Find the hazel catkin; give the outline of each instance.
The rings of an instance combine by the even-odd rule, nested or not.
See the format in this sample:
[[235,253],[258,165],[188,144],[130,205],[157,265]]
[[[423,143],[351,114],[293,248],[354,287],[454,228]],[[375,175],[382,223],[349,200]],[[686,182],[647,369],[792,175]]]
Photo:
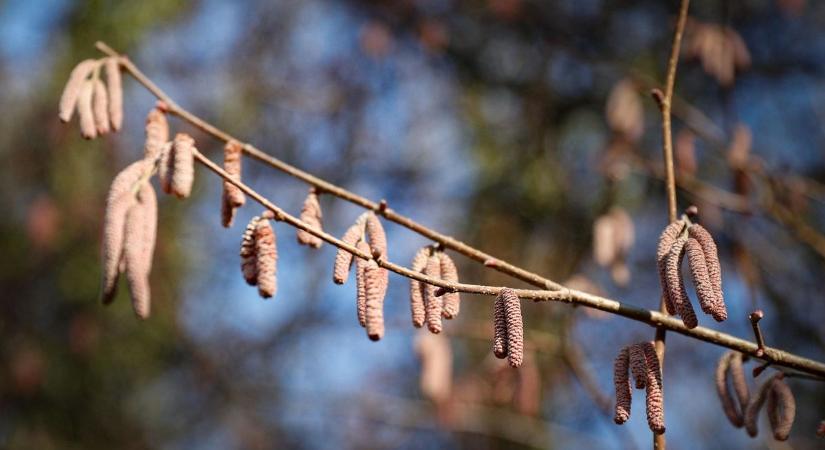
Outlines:
[[72,71],[62,93],[59,105],[59,117],[62,122],[66,123],[70,121],[76,107],[81,90],[87,79],[95,69],[98,63],[95,59],[87,59],[76,65]]
[[698,321],[685,289],[683,279],[681,275],[681,263],[685,253],[684,248],[687,242],[687,238],[683,236],[677,239],[673,245],[666,260],[666,274],[667,286],[670,298],[676,311],[682,319],[687,328],[694,328],[698,325]]
[[635,384],[635,389],[644,389],[647,381],[647,371],[644,350],[641,344],[634,344],[629,347],[630,368]]
[[255,232],[258,222],[262,219],[258,216],[254,216],[249,222],[244,232],[242,237],[240,250],[241,266],[242,273],[245,280],[249,285],[253,286],[257,284],[257,268],[255,238]]
[[[221,222],[224,227],[230,227],[234,220],[236,210],[245,204],[245,195],[237,186],[228,181],[224,180],[223,185],[221,212]],[[224,147],[224,156],[223,169],[228,173],[230,177],[238,181],[241,181],[242,155],[242,148],[240,143],[234,140],[230,140]]]
[[171,167],[170,192],[179,198],[187,198],[191,193],[194,177],[194,156],[195,146],[194,139],[186,133],[178,133],[174,138],[170,160]]
[[387,254],[387,240],[385,232],[380,220],[373,212],[368,212],[366,223],[366,233],[370,246],[371,250],[374,255],[380,255],[386,258]]
[[767,401],[767,407],[769,419],[775,439],[781,441],[787,440],[795,418],[796,406],[795,399],[789,387],[783,379],[776,379],[773,383]]
[[123,107],[122,102],[123,92],[119,61],[117,57],[108,57],[105,62],[105,66],[107,78],[108,96],[108,107],[110,124],[113,131],[121,130],[123,117]]
[[[427,325],[429,330],[433,333],[437,334],[442,331],[442,322],[443,300],[442,296],[436,296],[437,286],[426,283],[424,286],[424,301]],[[439,258],[435,253],[428,258],[425,270],[425,275],[436,278],[441,278],[440,271],[441,267]]]
[[271,298],[276,294],[277,288],[277,263],[278,255],[277,250],[276,235],[271,225],[269,220],[263,218],[257,222],[255,230],[255,253],[258,291],[261,297],[266,298]]
[[736,355],[740,355],[740,364],[742,355],[735,351],[728,351],[718,361],[715,374],[715,382],[717,394],[721,402],[723,411],[733,426],[738,428],[743,426],[743,414],[746,403],[740,403],[738,407],[732,394],[728,386],[728,378],[731,373],[730,367]]
[[109,133],[110,129],[110,124],[108,108],[108,95],[105,87],[102,81],[96,78],[93,82],[93,113],[97,134],[102,135]]
[[720,311],[716,296],[716,292],[711,282],[705,260],[705,256],[701,246],[695,238],[689,238],[685,247],[690,271],[694,286],[702,311],[711,315],[716,321],[723,321],[726,317],[725,311]]
[[[147,115],[145,122],[145,132],[144,157],[149,158],[155,158],[160,155],[165,145],[169,140],[169,125],[165,113],[157,108],[153,108]],[[161,164],[160,170],[164,170],[169,168]],[[170,186],[164,189],[167,193],[171,190]],[[160,177],[162,181],[166,178],[164,173],[164,177]],[[167,180],[166,185],[172,180]]]
[[[354,257],[356,269],[356,308],[358,321],[361,327],[366,328],[367,291],[366,290],[366,272],[365,272],[368,261],[358,257]],[[364,241],[362,240],[357,243],[357,248],[362,251],[369,253],[369,245]]]
[[504,297],[501,293],[495,298],[494,309],[494,332],[493,353],[497,358],[502,359],[506,357],[508,352],[507,327],[506,310]]
[[661,434],[665,432],[663,395],[661,371],[660,363],[653,344],[650,342],[645,342],[640,344],[645,357],[647,378],[645,387],[646,391],[646,414],[649,427],[654,433]]
[[[333,281],[337,284],[343,284],[347,281],[352,263],[353,255],[348,251],[338,248],[334,262]],[[349,245],[354,246],[363,238],[367,213],[363,213],[356,221],[345,233],[340,240]]]
[[148,182],[143,182],[137,196],[137,200],[128,211],[125,226],[123,248],[124,268],[135,314],[142,319],[148,318],[151,310],[151,293],[149,279],[155,242],[157,222],[157,203],[155,191]]
[[93,108],[93,98],[94,84],[92,80],[85,80],[81,86],[77,102],[77,106],[80,124],[81,134],[84,139],[94,139],[97,135],[97,131]]
[[782,377],[783,373],[778,373],[764,382],[759,386],[754,395],[750,397],[750,400],[744,412],[744,422],[748,435],[752,437],[756,437],[758,433],[758,415],[768,396],[773,384],[777,379]]
[[378,266],[375,260],[367,261],[363,271],[364,284],[364,288],[366,296],[365,313],[366,330],[370,340],[377,341],[383,337],[384,333],[383,307],[386,288],[385,280],[386,274],[382,273],[384,269]]
[[[447,282],[454,283],[458,283],[459,279],[456,265],[450,256],[443,252],[439,252],[438,255],[440,263],[440,274],[442,279]],[[453,319],[457,317],[460,311],[460,294],[457,292],[447,292],[442,296],[443,300],[443,305],[442,316],[446,319]]]
[[657,266],[666,306],[667,312],[672,315],[677,314],[673,301],[670,295],[667,278],[667,261],[670,251],[675,243],[684,227],[684,221],[674,221],[669,224],[660,235],[657,248]]
[[507,325],[507,332],[508,362],[512,367],[517,368],[522,365],[524,356],[524,345],[523,324],[520,300],[513,290],[509,288],[505,288],[500,292],[504,299],[505,310],[505,314]]
[[[410,297],[411,319],[414,327],[419,328],[423,326],[426,316],[423,294],[424,285],[417,280],[410,278]],[[426,266],[431,252],[429,247],[425,247],[417,251],[411,263],[411,270],[422,274]]]
[[632,398],[632,390],[628,373],[629,365],[629,347],[623,347],[614,361],[614,384],[616,397],[616,401],[614,415],[614,422],[618,424],[624,424],[630,417]]
[[701,247],[703,252],[710,283],[714,290],[715,296],[714,318],[718,321],[724,321],[727,317],[727,312],[722,288],[721,269],[721,265],[719,260],[717,247],[710,233],[704,227],[699,224],[694,224],[689,227],[688,232],[689,236],[697,241]]
[[[322,230],[322,212],[320,203],[315,189],[311,188],[303,204],[300,216],[300,220],[306,223],[317,230]],[[298,229],[297,234],[297,239],[299,244],[308,246],[314,248],[320,248],[323,242],[322,239],[304,230]],[[369,252],[369,248],[365,251]]]

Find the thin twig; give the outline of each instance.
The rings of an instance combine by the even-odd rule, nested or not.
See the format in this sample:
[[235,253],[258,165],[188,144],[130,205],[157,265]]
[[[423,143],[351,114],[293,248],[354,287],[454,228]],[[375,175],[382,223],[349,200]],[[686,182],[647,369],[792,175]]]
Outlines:
[[757,356],[760,356],[764,354],[765,343],[763,334],[759,325],[760,320],[764,317],[764,313],[760,310],[756,310],[749,315],[749,320],[751,323],[755,338],[758,347],[757,352]]

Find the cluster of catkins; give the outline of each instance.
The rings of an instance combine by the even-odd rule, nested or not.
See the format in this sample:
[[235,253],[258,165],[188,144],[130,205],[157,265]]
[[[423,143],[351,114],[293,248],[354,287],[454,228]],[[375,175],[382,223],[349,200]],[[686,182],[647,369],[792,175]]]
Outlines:
[[[460,308],[460,295],[456,292],[446,292],[441,296],[438,287],[410,279],[410,302],[412,323],[416,328],[420,328],[426,323],[429,330],[437,335],[443,328],[442,319],[453,319],[458,316]],[[432,246],[428,246],[420,249],[414,256],[411,266],[411,270],[449,282],[458,282],[458,272],[455,264],[449,255]]]
[[621,207],[613,207],[606,213],[598,218],[593,224],[593,255],[596,263],[603,267],[609,267],[613,281],[619,286],[626,286],[630,279],[630,271],[626,263],[627,256],[634,243],[635,237],[634,224],[628,213]]
[[153,175],[157,172],[163,191],[181,198],[188,197],[191,192],[194,176],[194,139],[186,134],[180,133],[168,143],[169,129],[162,106],[152,110],[147,117],[144,158],[128,166],[115,177],[108,192],[104,221],[102,259],[103,257],[102,300],[105,305],[114,301],[119,275],[125,273],[136,315],[144,320],[150,315],[151,303],[149,280],[154,250],[157,226],[157,201],[155,191],[150,182]]
[[[88,140],[120,129],[123,121],[122,104],[122,87],[119,63],[118,59],[114,57],[99,59],[88,59],[81,62],[73,69],[62,93],[59,105],[59,119],[65,123],[70,121],[76,109],[78,113],[81,135]],[[100,78],[100,71],[105,66],[106,72],[106,85]]]
[[649,428],[655,433],[661,434],[665,432],[661,368],[659,360],[652,342],[642,342],[622,348],[614,363],[614,381],[616,396],[615,412],[614,421],[618,424],[623,424],[630,418],[632,394],[632,389],[628,371],[632,373],[636,389],[646,389],[646,409]]
[[[733,425],[738,428],[744,425],[750,437],[756,437],[758,433],[757,423],[760,410],[767,401],[768,416],[775,439],[783,441],[787,440],[794,421],[796,408],[794,396],[789,387],[785,382],[783,373],[778,373],[761,384],[755,393],[751,397],[744,373],[743,364],[744,358],[741,353],[734,351],[728,351],[720,359],[717,366],[715,380],[718,395],[722,404],[723,411]],[[736,401],[730,391],[729,379],[736,394]]]
[[516,369],[521,366],[524,360],[524,340],[523,321],[521,311],[520,299],[511,288],[503,288],[494,302],[494,333],[493,352],[496,357],[502,359],[507,357],[509,364]]
[[728,317],[722,290],[721,269],[715,242],[709,232],[699,224],[691,223],[685,218],[670,223],[664,230],[659,239],[657,253],[657,264],[664,295],[667,312],[672,315],[680,315],[687,329],[698,326],[698,321],[685,288],[680,266],[686,253],[687,254],[690,271],[702,311],[710,315],[717,321],[722,322]]

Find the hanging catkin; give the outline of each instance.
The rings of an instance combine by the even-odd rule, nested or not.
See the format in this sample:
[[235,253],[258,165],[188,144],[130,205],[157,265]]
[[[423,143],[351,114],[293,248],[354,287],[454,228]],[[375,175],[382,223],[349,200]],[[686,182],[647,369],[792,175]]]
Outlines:
[[759,387],[751,398],[745,410],[744,417],[744,423],[748,434],[752,437],[756,437],[758,433],[758,416],[761,409],[765,402],[774,382],[785,375],[781,373],[778,373],[764,382]]
[[[731,366],[735,360],[739,360],[739,370],[741,373],[741,354],[734,351],[730,351],[723,354],[718,363],[715,374],[715,380],[717,393],[722,405],[723,411],[728,418],[732,425],[738,428],[743,425],[743,413],[748,400],[743,401],[741,396],[738,408],[728,386],[728,377],[733,378],[734,385],[738,384],[737,377],[740,375],[734,375]],[[747,384],[743,387],[747,390]],[[740,381],[744,383],[744,378]]]
[[696,240],[700,245],[703,251],[708,274],[712,286],[715,292],[715,311],[714,318],[719,321],[724,321],[727,317],[727,312],[722,289],[721,270],[721,266],[719,260],[717,247],[711,235],[705,228],[698,224],[692,224],[688,230],[689,236]]
[[522,318],[520,300],[512,289],[506,288],[500,292],[504,299],[506,321],[507,323],[507,336],[508,362],[512,367],[517,368],[523,364],[524,350],[523,322]]
[[277,289],[277,261],[278,257],[277,250],[276,235],[268,219],[263,218],[257,222],[255,230],[255,253],[258,289],[260,296],[264,298],[269,298],[275,296]]
[[[229,181],[223,180],[223,186],[221,216],[221,221],[223,226],[228,228],[232,225],[235,215],[236,209],[245,204],[245,194],[236,186]],[[230,177],[238,181],[241,181],[242,157],[242,147],[240,143],[234,140],[230,140],[224,147],[224,158],[223,167]]]
[[382,273],[383,269],[379,267],[375,260],[368,260],[364,268],[364,285],[366,296],[365,314],[366,330],[370,340],[377,341],[383,337],[384,333],[383,306],[386,287],[385,278],[386,274]]
[[[367,302],[366,279],[366,272],[367,260],[355,256],[356,276],[356,301],[357,299],[356,308],[358,321],[361,326],[366,328],[366,308]],[[358,242],[357,248],[362,251],[369,253],[369,245],[364,241],[362,240]]]
[[630,368],[635,384],[635,389],[644,389],[647,381],[647,371],[644,350],[641,343],[632,345],[629,348]]
[[258,222],[262,219],[258,216],[254,216],[249,222],[243,234],[240,248],[241,268],[242,273],[245,280],[249,285],[253,286],[257,284],[257,265],[255,239],[255,232]]
[[750,398],[750,393],[745,375],[743,364],[744,357],[741,353],[732,351],[733,353],[730,360],[729,372],[732,384],[740,405],[740,411],[744,412]]
[[[153,159],[160,155],[165,145],[169,140],[169,125],[165,113],[157,108],[153,108],[147,115],[145,125],[145,133],[146,137],[144,147],[144,157]],[[161,179],[163,185],[165,178],[167,186],[170,181],[166,175],[168,168],[168,159],[165,164],[161,164],[159,170],[164,171],[164,175]],[[168,193],[171,186],[163,189]]]
[[[333,281],[337,284],[344,284],[348,278],[353,258],[353,255],[348,251],[339,248],[336,254],[333,273]],[[345,233],[340,239],[345,243],[354,247],[363,237],[367,213],[363,213],[356,221]]]
[[122,126],[123,115],[122,104],[122,84],[119,63],[117,57],[108,57],[105,62],[105,66],[107,78],[108,96],[108,108],[111,127],[113,131],[118,131]]
[[726,311],[719,309],[719,305],[716,297],[716,292],[709,277],[704,254],[701,246],[695,238],[689,238],[685,247],[690,271],[694,286],[702,311],[711,315],[716,321],[722,321],[726,319]]
[[77,106],[79,117],[81,133],[82,137],[86,139],[94,139],[97,135],[97,130],[94,116],[92,100],[93,100],[94,83],[90,80],[85,80],[81,86],[77,102]]
[[103,270],[101,286],[101,299],[104,304],[111,303],[116,292],[118,278],[123,252],[123,246],[126,216],[130,208],[137,200],[135,196],[135,188],[147,168],[146,162],[142,160],[131,164],[124,169],[114,178],[108,193],[104,217],[102,255],[102,262]]
[[632,390],[628,373],[629,365],[629,348],[624,346],[620,351],[614,362],[614,384],[616,396],[616,400],[614,418],[614,422],[618,424],[623,424],[630,418],[632,399]]
[[[417,328],[422,327],[425,321],[426,313],[423,297],[423,292],[424,286],[417,280],[410,278],[410,303],[412,324]],[[431,251],[429,247],[425,247],[417,251],[414,257],[410,268],[415,272],[421,273],[425,270]]]
[[127,214],[124,234],[123,255],[125,266],[125,273],[131,296],[134,312],[139,318],[144,319],[149,317],[151,309],[151,299],[149,277],[154,250],[157,222],[157,203],[155,191],[148,182],[143,182],[137,196],[137,201],[132,205]]
[[773,382],[770,393],[768,394],[767,405],[768,415],[775,439],[781,441],[787,440],[794,421],[796,409],[795,399],[789,387],[783,379],[778,379]]
[[[322,230],[322,212],[318,196],[314,187],[311,187],[303,205],[300,217],[300,220],[306,223],[317,230]],[[308,246],[314,248],[320,248],[323,242],[320,238],[306,231],[298,229],[297,234],[297,239],[299,244]]]
[[59,117],[61,121],[65,123],[70,121],[77,104],[81,89],[89,75],[93,72],[98,63],[95,59],[88,59],[79,63],[72,71],[62,93],[59,105]]
[[[456,265],[450,256],[442,251],[438,253],[440,261],[440,274],[442,279],[447,282],[458,283],[459,279]],[[443,307],[442,316],[447,319],[453,319],[458,316],[460,309],[460,294],[457,292],[447,292],[442,296],[443,300]]]
[[93,112],[96,128],[98,135],[103,135],[109,133],[110,129],[110,124],[108,108],[108,95],[105,87],[102,81],[96,78],[93,82]]
[[380,220],[373,212],[369,212],[366,221],[366,232],[373,255],[387,257],[387,241],[385,232]]
[[687,241],[687,237],[683,236],[678,238],[672,247],[666,261],[666,271],[667,287],[670,298],[676,311],[682,319],[687,328],[694,328],[698,325],[698,321],[685,289],[683,279],[681,273],[681,263],[685,253],[684,248]]
[[179,198],[186,198],[190,196],[194,178],[194,153],[195,147],[193,138],[187,134],[183,133],[178,133],[174,138],[170,160],[171,169],[170,192]]
[[[429,329],[432,333],[439,334],[442,330],[442,319],[443,301],[442,297],[434,295],[439,287],[429,284],[425,284],[424,289],[424,301],[426,316],[426,321]],[[441,278],[440,270],[440,259],[435,253],[428,258],[425,270],[425,275],[436,278]]]
[[495,299],[494,308],[494,332],[493,353],[497,358],[502,359],[506,357],[508,352],[507,329],[507,324],[505,299],[501,292]]
[[666,306],[667,312],[672,315],[677,314],[668,286],[667,275],[667,258],[671,249],[679,236],[684,227],[684,222],[680,221],[674,221],[666,227],[659,238],[657,250],[657,266]]
[[643,350],[645,358],[647,375],[646,386],[646,411],[649,428],[655,433],[661,434],[665,432],[663,396],[661,370],[660,363],[654,347],[651,342],[645,342],[640,344]]

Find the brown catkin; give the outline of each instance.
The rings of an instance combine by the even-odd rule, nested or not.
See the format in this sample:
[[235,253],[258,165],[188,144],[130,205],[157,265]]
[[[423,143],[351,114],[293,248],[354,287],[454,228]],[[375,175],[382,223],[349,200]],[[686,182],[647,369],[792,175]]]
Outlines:
[[688,231],[689,235],[699,243],[704,253],[706,265],[711,284],[715,292],[715,313],[714,318],[719,321],[724,321],[727,317],[727,312],[722,288],[721,269],[721,265],[719,260],[717,247],[710,233],[702,226],[698,224],[694,224],[689,227]]
[[123,248],[125,267],[125,273],[131,296],[134,312],[139,318],[144,319],[149,317],[151,309],[151,293],[149,281],[149,277],[154,249],[157,224],[157,203],[155,191],[148,182],[143,182],[137,195],[137,200],[128,211],[125,227]]
[[171,167],[173,148],[173,142],[170,141],[165,143],[161,146],[158,167],[158,178],[163,192],[171,195],[171,183],[172,165]]
[[194,177],[194,154],[195,146],[194,139],[186,133],[178,133],[174,138],[170,164],[172,168],[170,186],[172,194],[179,198],[187,198],[191,193]]
[[258,215],[251,219],[243,233],[240,250],[241,264],[241,270],[244,278],[247,283],[252,286],[257,285],[257,267],[255,239],[255,232],[258,223],[261,219]]
[[764,382],[751,397],[744,414],[744,422],[748,435],[752,437],[756,437],[758,433],[758,415],[771,389],[771,387],[774,381],[783,376],[783,373],[778,373]]
[[75,66],[71,73],[62,93],[59,105],[59,117],[61,121],[65,123],[70,121],[77,104],[81,89],[89,75],[93,72],[98,62],[93,59],[87,59]]
[[667,258],[671,249],[678,238],[684,226],[684,222],[680,221],[674,221],[666,227],[659,238],[657,250],[657,266],[666,306],[667,312],[672,315],[676,315],[677,313],[669,292],[667,280]]
[[255,249],[257,278],[258,290],[261,297],[266,298],[271,298],[276,294],[277,288],[277,261],[278,257],[277,248],[276,235],[268,219],[263,219],[257,222],[255,230]]
[[732,384],[739,402],[740,410],[743,413],[749,401],[750,394],[743,366],[743,355],[738,352],[733,352],[730,361],[729,371]]
[[631,411],[632,397],[632,388],[630,382],[628,371],[629,367],[629,347],[623,347],[614,361],[614,381],[616,400],[614,418],[614,422],[618,424],[623,424],[629,419]]
[[[353,258],[353,255],[348,251],[339,248],[336,254],[333,273],[333,281],[337,284],[344,284],[348,278]],[[366,218],[366,213],[360,216],[356,221],[344,234],[341,239],[345,243],[354,247],[363,237]]]
[[[443,297],[434,295],[439,287],[426,283],[424,285],[424,300],[426,321],[429,329],[432,333],[440,333],[442,330]],[[435,254],[428,257],[427,263],[425,269],[425,274],[430,277],[441,278],[441,269],[439,257]]]
[[121,130],[123,118],[123,108],[122,101],[123,93],[120,69],[118,58],[114,57],[108,57],[105,62],[105,66],[107,78],[108,94],[108,107],[110,123],[113,131]]
[[110,123],[108,109],[108,95],[105,87],[102,81],[96,78],[93,83],[93,112],[96,128],[98,135],[103,135],[109,133],[110,129]]
[[644,350],[641,343],[637,344],[634,344],[629,347],[630,369],[635,383],[635,389],[644,389],[647,381],[647,371]]
[[767,404],[768,415],[775,439],[781,441],[787,440],[795,418],[796,406],[794,397],[789,387],[783,379],[776,379],[773,383],[768,397]]
[[738,428],[743,425],[742,407],[737,408],[735,401],[729,389],[727,379],[730,372],[730,365],[737,352],[729,351],[724,354],[718,361],[715,374],[715,383],[718,396],[722,405],[723,411],[728,418],[732,425]]
[[695,313],[685,290],[684,283],[681,272],[681,263],[685,253],[684,249],[687,241],[687,237],[679,237],[672,247],[666,261],[666,272],[667,286],[670,298],[676,311],[682,319],[687,328],[695,328],[698,324]]
[[[154,158],[161,154],[165,144],[169,141],[169,125],[165,113],[157,108],[153,108],[147,115],[145,123],[145,130],[144,157],[149,158]],[[161,163],[161,170],[168,169],[168,160],[166,160],[167,168]],[[171,185],[167,188],[163,188],[167,193],[171,192]]]
[[[423,297],[423,287],[420,281],[410,278],[410,303],[412,324],[417,328],[422,327],[425,321],[426,313]],[[411,269],[416,272],[422,273],[426,267],[431,252],[429,247],[424,247],[417,252],[412,260]]]
[[726,317],[726,313],[722,314],[718,307],[715,290],[710,279],[705,261],[704,253],[700,244],[693,238],[689,238],[685,247],[690,271],[694,286],[702,311],[711,315],[716,321],[723,321]]
[[[367,303],[366,280],[366,272],[367,260],[355,256],[356,276],[356,281],[357,285],[356,290],[356,310],[359,324],[363,327],[366,327],[366,307]],[[357,248],[362,251],[369,252],[369,245],[364,241],[362,240],[358,242]]]
[[494,302],[494,334],[493,353],[497,358],[502,359],[506,357],[508,352],[507,330],[506,309],[504,296],[500,292]]
[[85,80],[81,87],[77,102],[77,106],[79,117],[81,133],[82,137],[86,139],[93,139],[97,136],[97,132],[92,103],[93,99],[94,83],[90,80]]
[[365,317],[367,334],[370,340],[377,341],[383,337],[384,333],[383,307],[386,290],[386,275],[374,260],[369,260],[364,268],[364,286],[366,294]]
[[103,269],[101,287],[101,299],[104,304],[111,303],[116,292],[118,275],[121,271],[120,266],[122,260],[124,235],[127,212],[137,200],[135,196],[135,188],[147,167],[146,161],[141,160],[129,165],[114,178],[108,193],[104,217],[102,255],[102,263]]
[[522,365],[524,356],[524,347],[523,322],[522,318],[520,300],[512,289],[506,288],[501,291],[504,298],[505,310],[505,314],[507,325],[508,361],[512,367],[517,368]]
[[654,433],[661,434],[665,432],[664,417],[664,408],[661,369],[659,360],[652,342],[645,342],[640,345],[643,350],[646,362],[647,379],[646,382],[646,407],[647,419],[649,427]]
[[385,232],[380,220],[374,213],[369,212],[366,221],[366,234],[368,238],[371,250],[374,255],[380,255],[386,258],[387,254],[387,240]]
[[[238,187],[228,181],[224,180],[223,185],[221,213],[221,222],[223,226],[227,228],[231,226],[234,220],[236,209],[245,204],[245,195]],[[234,140],[230,140],[224,147],[224,158],[223,167],[230,177],[238,181],[241,181],[242,150],[241,144]]]
[[[322,230],[322,212],[318,196],[314,188],[310,188],[309,192],[303,204],[301,214],[299,219],[317,230]],[[314,248],[320,248],[323,242],[320,238],[303,230],[297,230],[297,239],[299,244],[308,246]],[[369,248],[365,251],[369,252]]]
[[[445,282],[458,283],[459,279],[456,265],[450,256],[443,252],[438,253],[440,261],[440,271],[441,277]],[[442,316],[447,319],[453,319],[458,316],[460,309],[460,294],[457,292],[448,292],[443,295],[443,307]]]

